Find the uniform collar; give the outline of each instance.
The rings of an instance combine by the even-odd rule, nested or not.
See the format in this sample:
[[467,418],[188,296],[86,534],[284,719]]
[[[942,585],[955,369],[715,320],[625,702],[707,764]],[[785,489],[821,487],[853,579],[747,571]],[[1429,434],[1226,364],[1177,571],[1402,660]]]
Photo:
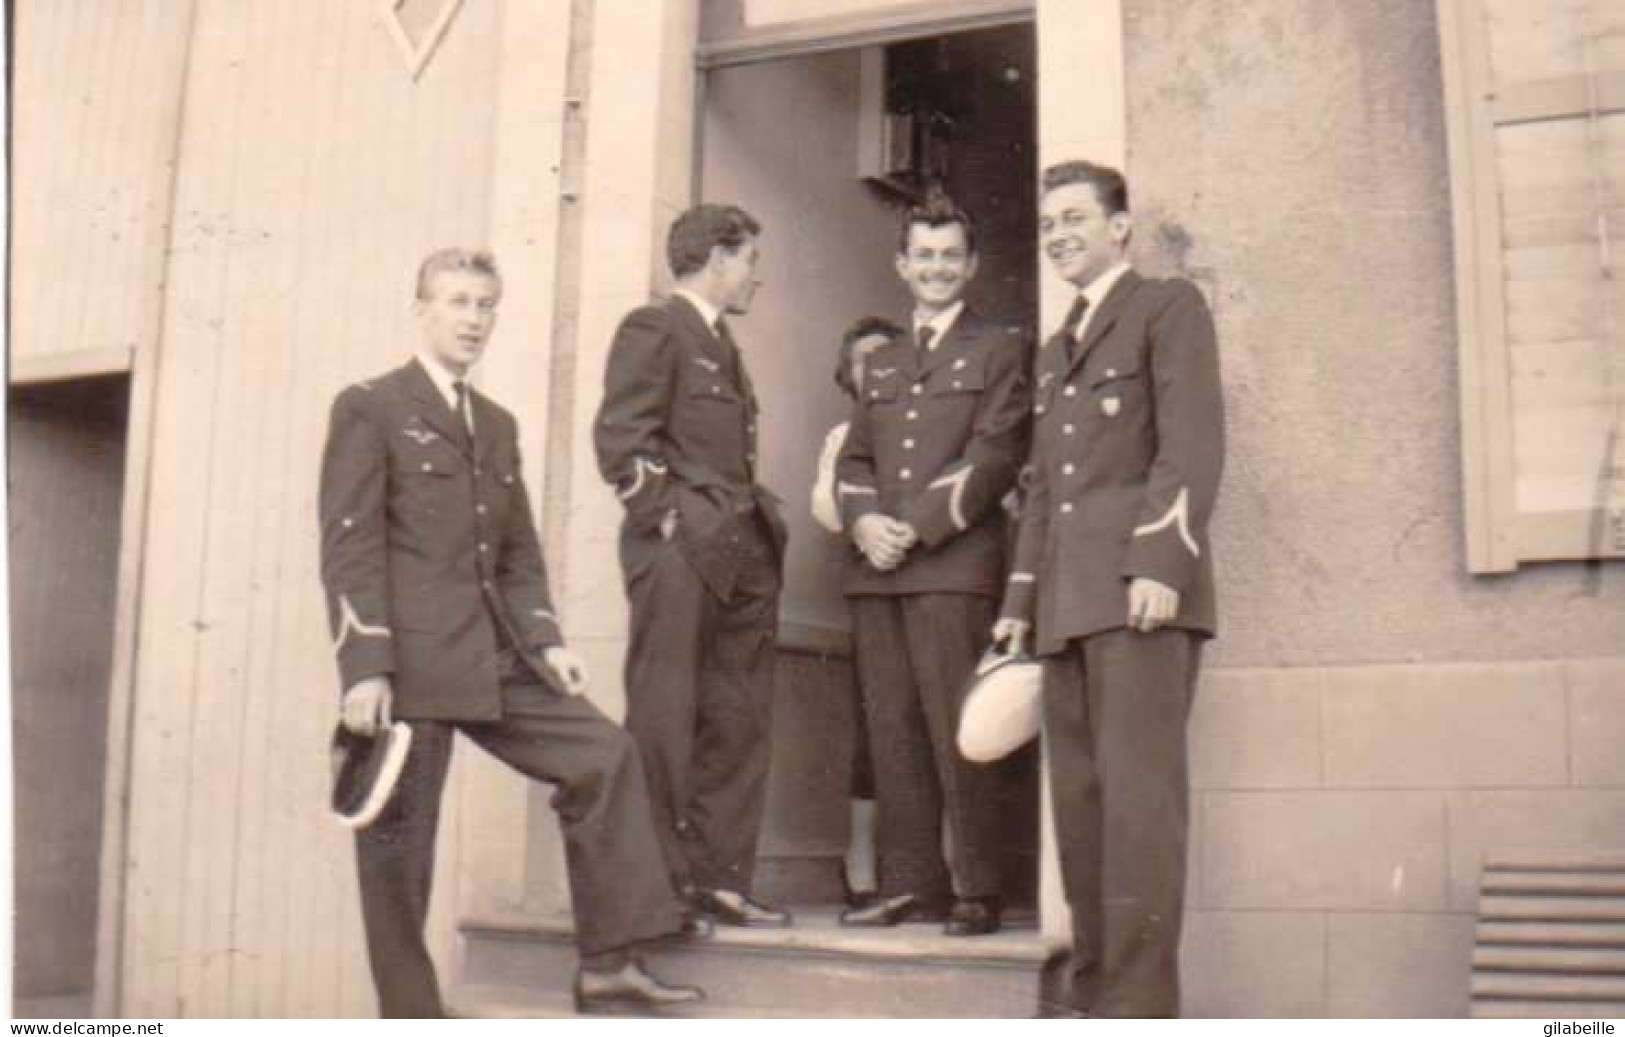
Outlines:
[[1088,300],[1090,314],[1096,311],[1120,278],[1131,269],[1129,262],[1121,259],[1110,267],[1082,290],[1081,294]]
[[468,381],[466,374],[461,378],[449,371],[437,360],[425,351],[418,351],[416,359],[450,409],[455,412],[457,408],[457,394],[453,384],[461,380],[467,387]]
[[694,307],[708,328],[716,333],[718,321],[722,315],[721,311],[713,304],[692,291],[682,288],[675,288],[673,294],[681,297]]

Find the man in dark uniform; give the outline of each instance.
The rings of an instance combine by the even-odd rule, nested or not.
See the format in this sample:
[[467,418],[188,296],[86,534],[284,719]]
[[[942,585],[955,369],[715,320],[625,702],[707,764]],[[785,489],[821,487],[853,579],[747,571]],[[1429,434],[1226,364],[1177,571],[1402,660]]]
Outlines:
[[1126,184],[1114,169],[1070,161],[1045,171],[1040,223],[1042,245],[1056,271],[1079,291],[1062,329],[1042,348],[1036,369],[1033,476],[996,637],[1036,636],[1035,651],[1044,658],[1044,719],[1064,888],[1073,916],[1073,1008],[1099,1016],[1170,1016],[1178,1011],[1178,955],[1185,881],[1188,804],[1186,725],[1202,644],[1215,631],[1215,601],[1208,527],[1220,481],[1224,449],[1223,403],[1213,322],[1203,296],[1188,280],[1145,280],[1124,261],[1131,230]]
[[[984,647],[1004,578],[1005,515],[999,503],[1014,484],[1027,446],[1029,350],[1020,331],[969,312],[963,295],[978,266],[973,224],[966,214],[939,198],[907,213],[901,227],[895,268],[915,300],[911,332],[870,353],[837,471],[837,498],[858,552],[846,569],[842,587],[853,608],[855,659],[866,697],[879,812],[881,899],[841,916],[847,926],[888,926],[912,919],[945,920],[949,935],[969,936],[995,932],[1001,921],[999,771],[963,759],[955,742],[961,692]],[[941,830],[945,806],[958,895],[948,911],[949,873],[943,861]]]
[[642,969],[633,952],[641,941],[693,930],[663,868],[638,755],[630,737],[582,697],[586,672],[563,642],[522,477],[515,419],[465,381],[494,325],[501,281],[488,254],[450,248],[427,257],[419,272],[415,310],[423,331],[423,348],[404,367],[340,392],[333,406],[320,483],[321,568],[343,688],[342,720],[352,732],[368,736],[400,719],[412,727],[411,749],[392,798],[376,821],[356,833],[359,879],[369,954],[381,1012],[386,1017],[439,1017],[444,1009],[422,932],[429,902],[440,798],[457,730],[527,776],[552,783],[564,836],[581,963],[574,990],[583,1011],[659,1008],[699,1000],[699,990],[665,986]]
[[747,313],[756,288],[759,224],[738,207],[706,204],[683,213],[670,227],[666,254],[677,285],[671,299],[635,309],[622,322],[612,343],[595,435],[599,466],[626,508],[619,550],[631,609],[631,640],[626,664],[627,724],[641,748],[657,823],[673,878],[695,909],[727,925],[785,926],[790,915],[751,899],[750,892],[766,793],[780,568],[785,535],[775,499],[756,482],[758,403],[724,315]]

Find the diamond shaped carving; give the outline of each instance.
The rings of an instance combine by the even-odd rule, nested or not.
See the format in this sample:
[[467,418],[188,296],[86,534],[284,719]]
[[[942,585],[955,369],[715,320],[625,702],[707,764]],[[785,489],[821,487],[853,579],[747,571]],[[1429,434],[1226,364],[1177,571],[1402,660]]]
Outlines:
[[[447,33],[464,0],[377,0],[379,16],[396,47],[413,81],[419,78]],[[438,3],[439,11],[428,18],[422,17],[422,8],[432,9]]]

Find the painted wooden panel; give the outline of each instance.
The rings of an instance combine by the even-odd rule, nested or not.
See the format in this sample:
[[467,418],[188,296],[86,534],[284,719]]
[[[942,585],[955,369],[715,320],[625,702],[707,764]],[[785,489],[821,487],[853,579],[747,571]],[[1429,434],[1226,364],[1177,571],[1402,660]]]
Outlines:
[[169,199],[179,84],[187,35],[188,4],[128,0],[23,0],[16,4],[12,121],[10,350],[14,359],[70,354],[106,356],[150,346],[155,335]]
[[1625,68],[1625,8],[1615,0],[1484,0],[1489,32],[1490,63],[1496,85],[1563,76],[1582,76],[1593,70]]
[[487,242],[501,8],[467,3],[415,83],[372,4],[298,0],[200,0],[191,41],[156,401],[134,732],[124,1012],[151,1016],[326,1016],[372,1012],[349,837],[326,818],[327,746],[337,695],[317,574],[315,484],[329,403],[340,387],[405,361],[418,341],[409,310],[416,264],[433,247]]
[[[1625,229],[1625,114],[1617,110],[1625,60],[1625,10],[1611,0],[1441,0],[1439,6],[1452,141],[1451,165],[1456,199],[1458,313],[1462,336],[1464,470],[1467,474],[1469,563],[1477,572],[1511,569],[1522,559],[1582,558],[1618,552],[1599,550],[1585,513],[1625,515],[1625,314],[1613,267]],[[1534,524],[1523,519],[1561,513],[1581,520]]]

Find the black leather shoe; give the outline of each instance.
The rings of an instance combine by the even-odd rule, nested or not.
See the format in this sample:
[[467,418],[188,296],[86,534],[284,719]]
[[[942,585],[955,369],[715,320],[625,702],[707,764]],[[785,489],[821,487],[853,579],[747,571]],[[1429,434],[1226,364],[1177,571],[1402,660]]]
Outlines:
[[684,911],[680,927],[673,937],[686,940],[704,940],[709,939],[714,935],[715,926],[711,918],[694,910]]
[[858,890],[853,887],[843,866],[841,876],[844,902],[848,908],[859,909],[869,906],[879,900],[879,894],[877,890]]
[[704,1000],[705,994],[700,988],[667,985],[650,974],[634,961],[615,972],[602,972],[583,969],[578,971],[574,986],[575,1009],[578,1014],[636,1016],[651,1015],[696,1004]]
[[998,931],[1001,925],[1001,906],[998,897],[961,898],[954,902],[944,929],[945,935],[966,937],[992,934]]
[[922,921],[942,921],[946,915],[941,904],[914,894],[902,895],[878,899],[870,905],[845,911],[839,917],[839,924],[846,927],[871,928],[892,927],[911,920]]
[[696,889],[689,893],[690,904],[698,912],[719,924],[740,927],[765,928],[788,928],[794,920],[789,912],[761,904],[740,893],[729,890],[716,890]]

